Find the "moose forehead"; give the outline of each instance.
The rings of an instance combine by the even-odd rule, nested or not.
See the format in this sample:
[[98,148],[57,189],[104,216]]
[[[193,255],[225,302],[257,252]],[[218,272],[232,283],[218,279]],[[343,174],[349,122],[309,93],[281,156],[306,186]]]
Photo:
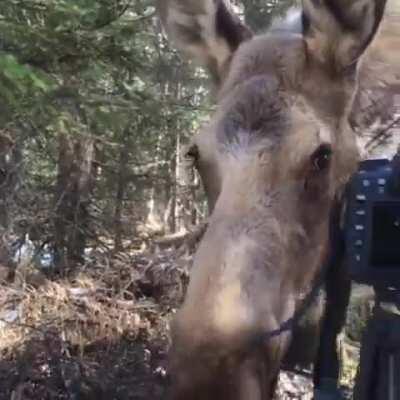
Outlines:
[[310,138],[314,142],[332,142],[332,130],[337,123],[337,119],[342,117],[343,97],[343,89],[338,90],[334,81],[328,77],[322,77],[317,85],[307,75],[313,71],[306,71],[304,61],[304,53],[299,51],[304,46],[294,45],[285,38],[283,42],[287,51],[281,47],[282,40],[271,38],[262,39],[258,38],[242,46],[234,59],[225,84],[221,89],[219,110],[214,118],[214,124],[218,146],[221,151],[267,148],[272,150],[281,146],[289,136],[294,140],[299,133],[303,136],[304,146]]
[[287,132],[290,121],[287,112],[288,106],[285,100],[279,93],[276,80],[267,76],[256,76],[239,85],[222,105],[221,119],[216,134],[220,150],[227,151],[237,148],[252,148],[263,143],[267,146],[273,143],[277,144],[281,141],[283,132]]

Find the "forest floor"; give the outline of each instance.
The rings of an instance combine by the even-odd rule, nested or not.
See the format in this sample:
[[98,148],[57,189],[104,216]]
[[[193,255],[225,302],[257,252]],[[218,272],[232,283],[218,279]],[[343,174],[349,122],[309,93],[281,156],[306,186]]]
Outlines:
[[[14,282],[0,286],[0,400],[56,399],[81,400],[157,400],[163,398],[168,381],[166,360],[169,332],[169,320],[181,302],[188,280],[188,266],[191,262],[190,255],[171,249],[154,252],[135,251],[116,255],[111,259],[101,254],[95,256],[92,262],[66,277],[47,279],[39,273],[28,268],[18,273]],[[281,374],[278,398],[284,400],[308,400],[312,398],[312,385],[309,378],[287,373]],[[351,376],[355,367],[347,365],[347,371]]]

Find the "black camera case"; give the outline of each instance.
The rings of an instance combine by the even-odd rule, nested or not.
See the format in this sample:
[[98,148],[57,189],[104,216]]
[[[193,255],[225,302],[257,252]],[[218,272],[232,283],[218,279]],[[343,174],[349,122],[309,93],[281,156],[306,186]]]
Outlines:
[[381,159],[362,161],[357,172],[353,176],[347,186],[345,201],[345,217],[343,231],[345,246],[345,260],[352,279],[357,282],[371,285],[400,288],[400,158],[397,154],[393,160]]

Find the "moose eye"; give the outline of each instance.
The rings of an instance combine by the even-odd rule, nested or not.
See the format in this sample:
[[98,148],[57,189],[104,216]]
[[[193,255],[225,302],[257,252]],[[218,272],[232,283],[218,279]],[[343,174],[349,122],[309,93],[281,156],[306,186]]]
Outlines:
[[315,171],[322,171],[328,168],[330,165],[331,160],[332,156],[332,149],[330,145],[328,144],[322,144],[313,154],[311,157],[311,161],[312,167]]
[[199,157],[199,151],[197,145],[193,144],[189,144],[191,145],[185,147],[183,153],[184,157],[187,159],[193,160],[191,161],[194,163],[196,163],[198,161]]

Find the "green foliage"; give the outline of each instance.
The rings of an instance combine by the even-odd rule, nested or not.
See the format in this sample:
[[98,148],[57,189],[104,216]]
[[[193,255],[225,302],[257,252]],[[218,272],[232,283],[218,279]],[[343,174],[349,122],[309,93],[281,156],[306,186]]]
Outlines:
[[26,65],[20,64],[12,54],[0,54],[0,102],[4,111],[10,112],[20,110],[25,105],[32,104],[33,101],[51,89],[51,82],[45,74]]
[[[36,205],[28,197],[35,198],[38,192],[44,193],[50,215],[53,195],[57,182],[59,139],[60,134],[77,138],[90,136],[96,138],[96,161],[99,167],[96,179],[95,200],[109,221],[113,221],[118,189],[123,178],[123,212],[135,222],[127,224],[135,228],[137,219],[143,220],[149,211],[148,202],[154,192],[160,212],[167,212],[173,199],[177,202],[177,170],[178,154],[181,144],[194,134],[212,109],[208,97],[208,79],[204,72],[187,63],[168,43],[162,33],[160,23],[155,14],[154,0],[2,0],[0,10],[0,104],[3,111],[0,115],[0,135],[3,128],[14,138],[23,157],[18,163],[18,172],[23,178],[23,186],[30,194],[24,200]],[[253,25],[259,23],[267,27],[270,16],[287,8],[291,1],[267,3],[245,0],[246,16]],[[21,218],[18,202],[13,201],[14,212]],[[24,206],[24,213],[30,211]]]

